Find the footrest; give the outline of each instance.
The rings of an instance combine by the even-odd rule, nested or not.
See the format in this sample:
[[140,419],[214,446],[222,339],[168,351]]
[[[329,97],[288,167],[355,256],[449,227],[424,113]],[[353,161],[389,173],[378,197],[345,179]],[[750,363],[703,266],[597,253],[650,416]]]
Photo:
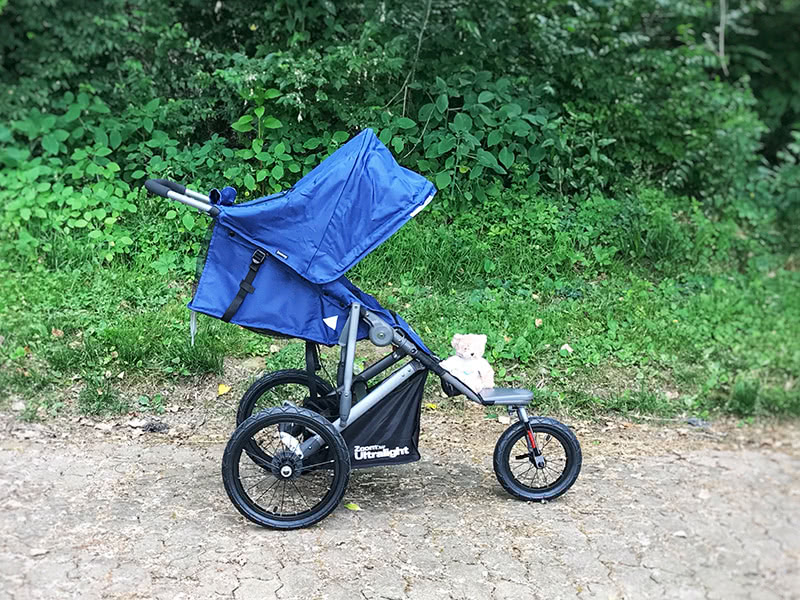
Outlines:
[[481,391],[480,396],[489,404],[511,406],[523,406],[528,404],[533,398],[533,392],[528,390],[507,388],[494,388]]

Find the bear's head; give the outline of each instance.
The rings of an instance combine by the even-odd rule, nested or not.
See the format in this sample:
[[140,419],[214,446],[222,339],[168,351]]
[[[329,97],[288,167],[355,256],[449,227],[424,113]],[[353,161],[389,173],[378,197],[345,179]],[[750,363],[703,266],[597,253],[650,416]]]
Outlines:
[[485,351],[487,336],[482,334],[455,334],[452,339],[451,344],[459,357],[470,360],[482,358]]

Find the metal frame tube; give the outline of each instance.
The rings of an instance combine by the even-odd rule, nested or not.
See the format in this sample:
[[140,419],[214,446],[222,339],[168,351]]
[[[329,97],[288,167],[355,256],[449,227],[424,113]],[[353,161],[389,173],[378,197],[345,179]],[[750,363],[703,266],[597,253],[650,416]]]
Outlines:
[[186,195],[180,194],[170,190],[167,194],[167,197],[172,200],[177,201],[203,212],[210,213],[218,212],[218,209],[214,206],[198,199],[192,198]]
[[353,382],[367,382],[371,379],[392,366],[404,358],[407,355],[400,349],[384,357],[371,365],[367,366],[363,371],[354,377]]
[[345,349],[345,359],[343,388],[340,397],[340,410],[339,412],[342,423],[346,425],[348,420],[352,403],[352,390],[353,372],[358,329],[361,307],[359,303],[353,303],[348,321],[347,339]]
[[211,204],[209,196],[186,188],[185,191],[185,195],[208,204]]

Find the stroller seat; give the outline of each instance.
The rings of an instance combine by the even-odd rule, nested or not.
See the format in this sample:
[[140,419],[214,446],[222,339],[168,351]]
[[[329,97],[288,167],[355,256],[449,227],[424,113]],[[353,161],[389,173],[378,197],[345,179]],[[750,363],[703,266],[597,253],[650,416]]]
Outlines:
[[533,398],[533,392],[528,390],[521,389],[501,388],[494,388],[484,390],[479,394],[487,403],[495,405],[516,406],[523,406],[528,404]]

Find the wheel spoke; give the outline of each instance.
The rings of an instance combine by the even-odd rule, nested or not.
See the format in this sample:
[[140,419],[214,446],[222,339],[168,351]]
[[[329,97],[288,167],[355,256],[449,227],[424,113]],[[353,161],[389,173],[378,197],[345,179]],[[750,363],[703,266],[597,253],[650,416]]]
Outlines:
[[[300,418],[296,409],[276,408],[260,414],[256,423],[263,419],[263,425],[252,425],[247,437],[241,437],[236,455],[239,465],[236,475],[236,486],[248,510],[242,514],[261,524],[261,519],[277,523],[306,522],[316,514],[324,515],[337,505],[344,488],[340,482],[350,474],[342,468],[342,460],[348,459],[340,440],[337,446],[332,445],[338,432],[328,422],[312,416]],[[290,435],[299,441],[318,436],[324,441],[323,447],[305,460],[310,464],[303,464],[303,459],[296,453],[296,444],[286,435]],[[229,492],[237,507],[237,495]],[[258,519],[249,515],[258,514]],[[226,478],[226,489],[230,484]]]
[[[541,458],[545,460],[544,466],[538,466],[528,450],[527,429],[520,429],[518,436],[508,449],[509,468],[512,478],[522,487],[529,490],[539,492],[549,489],[558,482],[562,475],[566,470],[566,450],[559,438],[546,431],[537,431],[535,427],[532,431],[534,444]],[[513,456],[514,462],[510,461]]]
[[265,495],[271,489],[273,489],[278,482],[277,478],[275,481],[275,482],[260,495],[259,496],[255,501],[256,501]]

